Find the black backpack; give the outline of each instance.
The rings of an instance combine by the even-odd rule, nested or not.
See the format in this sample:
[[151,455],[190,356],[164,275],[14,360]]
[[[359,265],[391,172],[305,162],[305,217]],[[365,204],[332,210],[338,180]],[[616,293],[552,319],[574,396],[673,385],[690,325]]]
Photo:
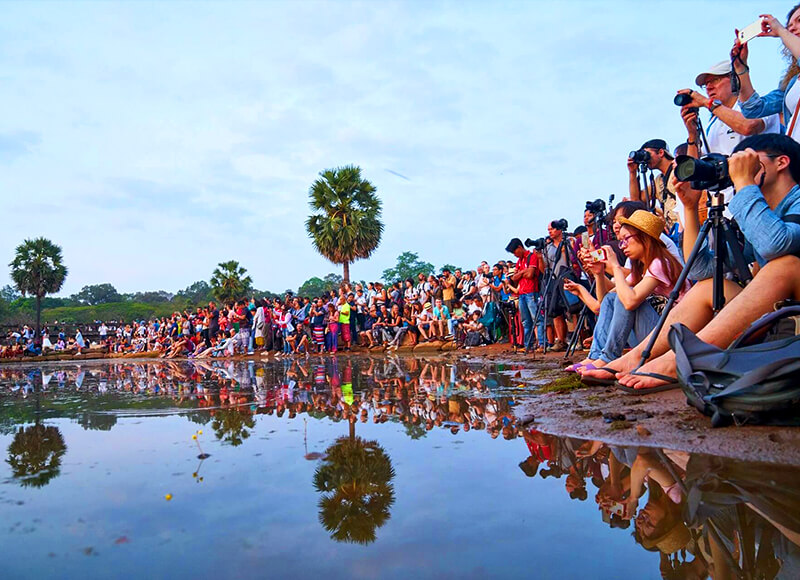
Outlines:
[[712,417],[712,426],[716,427],[731,424],[800,425],[800,335],[794,334],[800,311],[800,305],[789,305],[765,315],[753,323],[731,346],[724,350],[702,341],[686,327],[680,324],[673,325],[669,332],[669,342],[676,355],[677,375],[688,402],[705,414]]

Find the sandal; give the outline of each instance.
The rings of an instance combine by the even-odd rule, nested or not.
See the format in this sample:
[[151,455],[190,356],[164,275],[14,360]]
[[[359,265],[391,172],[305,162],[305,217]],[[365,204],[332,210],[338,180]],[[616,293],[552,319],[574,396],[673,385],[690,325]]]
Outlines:
[[564,372],[573,372],[577,373],[579,368],[583,368],[587,366],[582,363],[575,363],[563,369]]
[[666,384],[648,388],[636,388],[621,384],[618,380],[613,385],[625,394],[636,395],[644,395],[650,393],[662,392],[677,389],[681,386],[677,378],[657,373],[649,373],[633,371],[630,375],[648,377],[664,381],[666,381]]
[[613,385],[617,382],[616,375],[619,371],[609,367],[596,367],[594,364],[590,363],[582,367],[585,370],[595,370],[607,372],[611,375],[611,378],[605,379],[581,375],[581,382],[588,386],[606,386]]

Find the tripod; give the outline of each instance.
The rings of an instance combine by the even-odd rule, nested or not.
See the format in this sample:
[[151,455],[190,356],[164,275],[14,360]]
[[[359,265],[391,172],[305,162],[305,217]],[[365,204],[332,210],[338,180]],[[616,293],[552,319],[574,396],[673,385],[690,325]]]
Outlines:
[[669,295],[668,300],[656,326],[652,333],[639,363],[634,371],[639,369],[648,359],[671,310],[679,296],[691,269],[699,254],[704,242],[712,231],[714,236],[713,277],[713,310],[716,315],[725,304],[724,287],[724,267],[726,247],[730,249],[734,270],[741,283],[747,283],[752,277],[729,219],[724,216],[724,196],[718,189],[709,195],[709,210],[707,219],[701,227],[695,244],[673,289]]
[[552,285],[556,284],[559,277],[556,273],[555,268],[563,254],[567,237],[562,232],[562,238],[557,248],[553,267],[548,269],[546,274],[547,280],[544,291],[542,294],[542,307],[537,309],[536,315],[533,321],[533,333],[537,329],[540,316],[544,315],[544,339],[543,354],[547,353],[547,339],[546,335],[547,323],[547,312],[549,307],[548,300]]

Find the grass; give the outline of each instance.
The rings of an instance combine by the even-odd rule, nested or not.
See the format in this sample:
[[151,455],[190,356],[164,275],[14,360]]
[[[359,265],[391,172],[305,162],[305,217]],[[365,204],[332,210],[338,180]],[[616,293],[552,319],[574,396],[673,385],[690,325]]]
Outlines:
[[539,387],[539,393],[565,392],[586,387],[580,380],[579,376],[576,375],[572,376],[562,377],[550,383]]

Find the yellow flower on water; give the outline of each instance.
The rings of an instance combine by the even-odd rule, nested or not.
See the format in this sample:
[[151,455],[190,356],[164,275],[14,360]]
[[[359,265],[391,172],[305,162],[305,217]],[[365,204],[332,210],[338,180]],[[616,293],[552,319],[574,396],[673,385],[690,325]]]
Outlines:
[[195,434],[196,435],[192,435],[192,439],[195,440],[197,440],[197,435]]
[[201,431],[200,429],[197,433],[200,435],[204,434],[203,433],[202,429]]
[[165,499],[166,501],[170,501],[172,498],[172,494],[169,494],[169,493],[165,495]]

